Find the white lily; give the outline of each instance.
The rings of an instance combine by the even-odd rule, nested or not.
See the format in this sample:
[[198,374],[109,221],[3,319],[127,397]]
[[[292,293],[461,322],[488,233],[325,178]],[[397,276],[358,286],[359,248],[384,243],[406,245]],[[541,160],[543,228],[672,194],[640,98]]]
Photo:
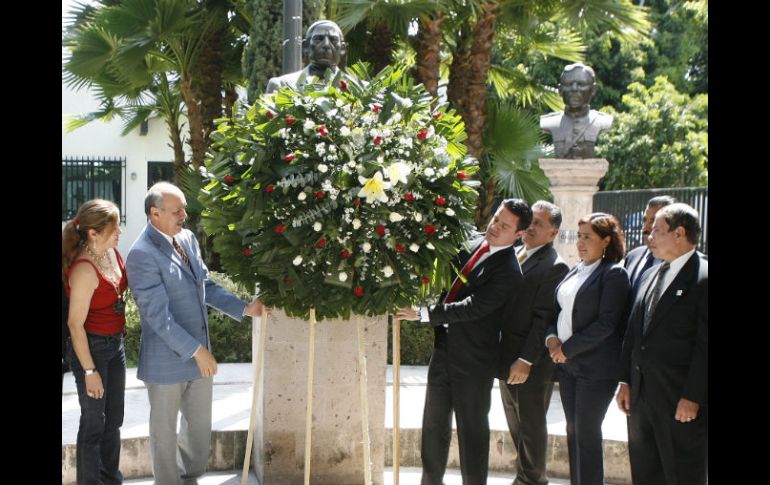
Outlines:
[[315,222],[313,226],[314,231],[319,232],[322,230],[322,226],[321,222]]
[[387,167],[387,173],[388,177],[394,185],[398,183],[407,184],[407,177],[411,172],[411,168],[408,164],[401,162],[397,162],[392,164]]
[[392,276],[394,272],[391,266],[387,265],[382,270],[386,278],[388,278]]
[[403,220],[404,218],[402,215],[396,212],[392,212],[389,214],[389,218],[390,222],[398,222]]
[[412,252],[416,252],[415,253],[419,251],[419,245],[415,243],[412,243],[409,248]]
[[368,179],[362,176],[359,176],[359,181],[363,186],[357,195],[359,197],[366,197],[366,203],[372,203],[376,200],[384,203],[388,202],[388,198],[384,190],[390,188],[391,184],[388,182],[383,181],[382,173],[379,170],[374,176]]
[[293,265],[297,266],[301,264],[303,260],[302,256],[300,255],[298,256],[296,256],[293,261]]

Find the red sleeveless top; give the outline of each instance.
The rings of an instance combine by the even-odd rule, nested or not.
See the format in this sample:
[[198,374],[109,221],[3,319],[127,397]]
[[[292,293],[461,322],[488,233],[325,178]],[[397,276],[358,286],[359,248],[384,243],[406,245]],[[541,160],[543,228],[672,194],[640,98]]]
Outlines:
[[[112,335],[123,331],[125,327],[125,315],[118,315],[112,306],[119,298],[114,285],[104,277],[95,265],[89,259],[76,259],[68,270],[67,275],[67,282],[64,287],[68,299],[70,295],[69,278],[74,267],[78,264],[84,262],[90,264],[95,270],[99,279],[99,284],[93,293],[84,326],[87,333],[102,335]],[[118,251],[114,249],[117,261],[122,274],[118,287],[122,296],[127,288],[127,281],[124,262]]]

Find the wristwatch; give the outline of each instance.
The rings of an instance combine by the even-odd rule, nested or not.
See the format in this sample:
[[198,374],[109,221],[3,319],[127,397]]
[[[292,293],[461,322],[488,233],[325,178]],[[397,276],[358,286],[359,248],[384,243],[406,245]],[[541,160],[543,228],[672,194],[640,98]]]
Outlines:
[[85,375],[88,376],[94,374],[98,372],[96,368],[91,368],[89,369],[84,369]]

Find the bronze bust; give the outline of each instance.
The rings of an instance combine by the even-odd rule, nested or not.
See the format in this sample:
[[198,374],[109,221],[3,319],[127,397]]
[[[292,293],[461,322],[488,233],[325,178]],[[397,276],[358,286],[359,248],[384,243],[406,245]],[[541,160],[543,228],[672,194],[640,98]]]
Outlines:
[[610,128],[613,116],[591,109],[589,103],[596,91],[595,75],[592,68],[581,63],[575,63],[565,67],[561,76],[559,91],[565,104],[564,111],[551,113],[541,116],[540,124],[541,128],[551,133],[553,140],[556,158],[576,159],[595,158],[594,150],[596,141],[600,132]]
[[331,69],[334,74],[340,68],[344,68],[345,54],[345,44],[342,31],[337,24],[329,20],[321,20],[314,23],[308,28],[305,38],[302,42],[304,55],[309,59],[310,64],[302,70],[269,79],[265,93],[271,93],[288,84],[295,86],[305,83],[308,76],[323,78],[327,69]]

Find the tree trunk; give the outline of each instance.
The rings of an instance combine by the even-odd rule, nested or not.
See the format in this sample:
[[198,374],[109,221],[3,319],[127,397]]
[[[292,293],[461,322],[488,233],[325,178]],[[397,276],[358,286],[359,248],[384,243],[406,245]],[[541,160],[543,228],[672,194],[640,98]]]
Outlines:
[[380,72],[384,68],[392,63],[392,56],[394,41],[392,32],[385,22],[378,22],[371,28],[371,37],[370,42],[366,43],[364,57],[372,63],[375,74]]
[[181,130],[177,123],[167,119],[167,125],[172,144],[170,145],[174,152],[174,170],[175,176],[183,170],[186,164],[182,138],[181,137]]
[[192,156],[191,160],[194,168],[197,170],[203,162],[208,145],[203,135],[204,132],[200,105],[198,100],[193,91],[189,77],[184,76],[180,81],[180,89],[187,108],[187,114],[189,126],[190,140],[189,142],[192,150]]
[[419,29],[416,39],[416,68],[418,81],[422,83],[430,94],[435,98],[437,98],[438,85],[440,77],[441,26],[445,18],[442,14],[438,17],[434,19],[428,16],[421,17],[419,23]]
[[[453,55],[448,92],[449,98],[461,113],[468,138],[465,143],[471,156],[475,157],[480,163],[484,163],[484,154],[483,137],[486,126],[487,79],[491,64],[491,53],[494,41],[496,18],[499,12],[499,0],[488,0],[483,3],[478,19],[472,28],[470,38],[462,32],[458,40],[458,45]],[[484,186],[485,192],[479,199],[476,216],[477,227],[483,227],[489,218],[492,205],[496,195],[496,179],[489,169],[489,175]]]
[[[209,137],[214,128],[214,119],[222,117],[223,101],[222,91],[223,87],[222,72],[224,65],[223,59],[224,27],[213,29],[204,41],[195,67],[195,78],[196,82],[193,86],[195,93],[200,101],[202,130],[202,136],[207,150],[209,143]],[[211,14],[224,16],[219,21],[219,25],[227,25],[226,12],[223,8],[221,12],[216,11]],[[203,162],[202,157],[198,162]]]

